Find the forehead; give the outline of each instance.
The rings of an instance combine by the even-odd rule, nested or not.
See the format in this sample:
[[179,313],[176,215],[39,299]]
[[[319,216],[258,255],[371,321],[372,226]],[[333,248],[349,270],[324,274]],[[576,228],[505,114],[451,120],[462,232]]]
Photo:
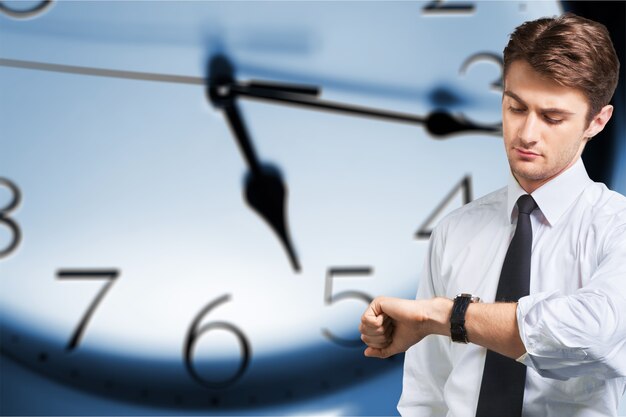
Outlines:
[[521,60],[512,62],[509,67],[504,81],[505,91],[511,92],[522,100],[527,106],[542,108],[559,108],[568,110],[575,113],[585,114],[587,107],[587,101],[585,96],[580,90],[569,87],[563,86],[533,70],[529,64]]

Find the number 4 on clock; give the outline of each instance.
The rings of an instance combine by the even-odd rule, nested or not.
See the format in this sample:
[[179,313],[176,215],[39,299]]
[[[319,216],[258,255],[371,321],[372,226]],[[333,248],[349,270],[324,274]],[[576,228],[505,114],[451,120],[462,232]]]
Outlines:
[[420,226],[415,235],[415,239],[429,239],[436,221],[442,216],[457,194],[461,193],[462,199],[462,205],[466,204],[473,200],[472,194],[471,179],[471,175],[467,175],[459,182],[453,188],[429,216],[424,223]]

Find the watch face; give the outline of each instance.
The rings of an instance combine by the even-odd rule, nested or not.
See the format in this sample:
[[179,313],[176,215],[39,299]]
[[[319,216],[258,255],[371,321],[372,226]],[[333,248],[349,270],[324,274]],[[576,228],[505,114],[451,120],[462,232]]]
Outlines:
[[402,359],[379,361],[364,358],[358,331],[359,317],[376,294],[414,298],[430,231],[441,215],[506,183],[508,168],[500,137],[484,129],[437,137],[422,126],[237,96],[225,103],[208,94],[219,68],[230,67],[228,88],[253,80],[314,86],[322,91],[312,98],[427,117],[437,110],[483,127],[499,125],[502,67],[498,57],[511,30],[523,20],[560,13],[554,2],[429,2],[425,3],[233,2],[59,2],[24,16],[0,15],[0,91],[0,289],[1,345],[3,354],[59,381],[112,397],[170,407],[251,407],[321,395],[398,368]]

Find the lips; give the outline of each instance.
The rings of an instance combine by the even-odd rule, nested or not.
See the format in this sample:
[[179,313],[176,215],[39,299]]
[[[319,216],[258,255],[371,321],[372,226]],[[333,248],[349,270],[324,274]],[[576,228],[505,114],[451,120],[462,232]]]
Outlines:
[[515,147],[514,150],[521,156],[527,158],[533,158],[538,157],[541,155],[537,153],[532,151],[517,147]]

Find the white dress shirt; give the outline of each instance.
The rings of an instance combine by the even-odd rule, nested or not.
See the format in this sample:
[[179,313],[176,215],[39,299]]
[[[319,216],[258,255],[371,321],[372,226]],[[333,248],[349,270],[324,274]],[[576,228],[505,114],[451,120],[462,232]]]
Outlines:
[[[574,416],[578,417],[615,416],[626,385],[626,198],[589,179],[582,161],[578,160],[572,167],[531,194],[540,207],[531,214],[533,237],[531,264],[530,295],[520,299],[517,310],[519,332],[527,353],[517,360],[528,366],[523,407],[523,416],[552,417]],[[480,297],[483,302],[494,301],[504,257],[515,230],[517,218],[516,201],[524,192],[512,175],[508,186],[470,203],[446,216],[433,231],[417,298],[445,297],[453,298],[460,293],[470,293]],[[403,389],[398,408],[403,416],[474,416],[476,410],[487,349],[477,345],[452,343],[448,337],[431,335],[408,350],[405,357]]]

